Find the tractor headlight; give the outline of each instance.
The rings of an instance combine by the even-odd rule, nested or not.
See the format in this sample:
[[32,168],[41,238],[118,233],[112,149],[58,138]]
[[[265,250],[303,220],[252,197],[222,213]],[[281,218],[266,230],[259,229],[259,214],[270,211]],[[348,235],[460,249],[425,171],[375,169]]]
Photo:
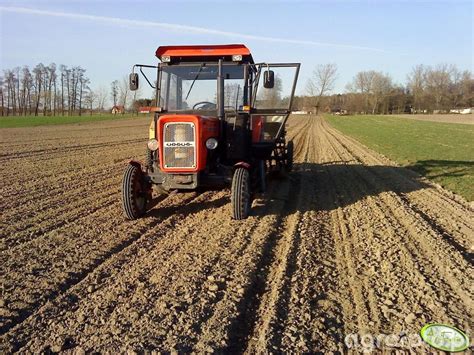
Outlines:
[[150,139],[147,144],[148,148],[152,151],[156,151],[158,148],[158,141],[155,139]]
[[218,143],[217,139],[213,138],[209,138],[206,142],[206,148],[210,150],[217,148],[218,144]]

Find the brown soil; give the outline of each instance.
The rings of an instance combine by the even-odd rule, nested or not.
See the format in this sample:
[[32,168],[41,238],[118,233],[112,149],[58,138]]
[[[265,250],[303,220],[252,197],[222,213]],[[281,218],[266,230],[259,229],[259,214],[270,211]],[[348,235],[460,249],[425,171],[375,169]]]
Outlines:
[[449,123],[474,124],[474,114],[404,114],[400,115],[395,115],[398,117],[426,121],[438,122]]
[[327,125],[320,117],[296,116],[290,119],[288,130],[295,143],[295,171],[287,177],[270,181],[266,196],[255,200],[251,216],[243,221],[231,220],[229,190],[180,193],[161,198],[143,220],[125,221],[120,202],[121,175],[128,158],[143,158],[148,121],[143,119],[68,126],[1,130],[1,162],[0,323],[0,352],[81,351],[118,352],[150,350],[212,352],[280,352],[347,351],[344,339],[350,333],[368,334],[417,333],[429,320],[455,325],[468,332],[473,329],[474,310],[473,293],[474,211],[447,191],[423,181],[411,171],[400,168]]

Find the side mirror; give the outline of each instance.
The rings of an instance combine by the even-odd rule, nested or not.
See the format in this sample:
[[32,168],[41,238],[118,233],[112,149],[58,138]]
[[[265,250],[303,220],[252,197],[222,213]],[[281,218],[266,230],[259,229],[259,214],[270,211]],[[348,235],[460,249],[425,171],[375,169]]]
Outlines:
[[274,87],[274,72],[270,70],[266,70],[264,73],[264,85],[263,83],[264,88],[271,89]]
[[131,91],[134,91],[138,89],[139,85],[139,80],[138,73],[131,73],[129,76],[129,86]]

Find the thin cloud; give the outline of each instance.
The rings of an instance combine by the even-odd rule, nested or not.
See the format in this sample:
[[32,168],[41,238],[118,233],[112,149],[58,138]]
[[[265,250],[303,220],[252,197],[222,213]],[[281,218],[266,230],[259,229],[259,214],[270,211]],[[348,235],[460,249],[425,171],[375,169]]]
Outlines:
[[227,37],[260,41],[317,46],[321,46],[345,49],[361,50],[385,53],[392,53],[392,52],[377,48],[362,46],[305,40],[291,39],[252,35],[234,32],[230,32],[200,27],[159,22],[136,20],[113,17],[100,16],[84,14],[61,12],[57,12],[19,7],[8,7],[0,6],[0,11],[13,12],[15,13],[77,19],[112,24],[122,26],[126,25],[138,27],[155,28],[188,33],[213,35]]

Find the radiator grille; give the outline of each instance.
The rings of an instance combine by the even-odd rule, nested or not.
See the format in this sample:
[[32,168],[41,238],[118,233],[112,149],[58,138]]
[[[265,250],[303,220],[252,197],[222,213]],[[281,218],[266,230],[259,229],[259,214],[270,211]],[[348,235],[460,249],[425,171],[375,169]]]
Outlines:
[[195,127],[194,123],[173,122],[164,124],[164,135],[163,139],[164,151],[164,168],[193,168],[196,166],[195,135]]

